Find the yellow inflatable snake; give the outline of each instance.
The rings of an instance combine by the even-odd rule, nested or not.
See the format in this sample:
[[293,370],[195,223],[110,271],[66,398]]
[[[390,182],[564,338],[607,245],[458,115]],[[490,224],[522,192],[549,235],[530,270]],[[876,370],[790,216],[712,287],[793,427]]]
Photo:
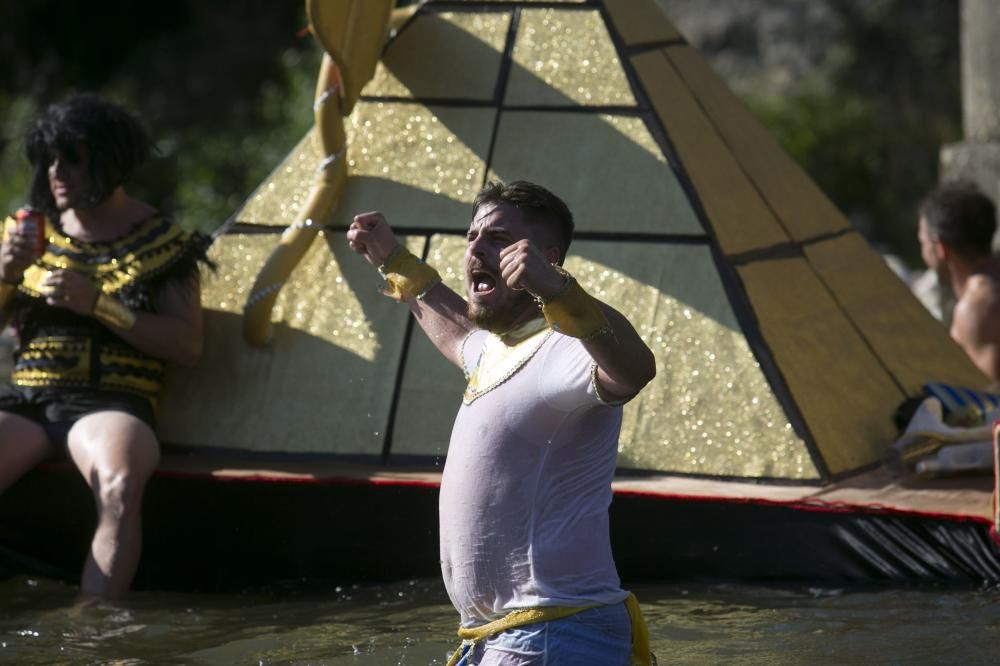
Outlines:
[[338,201],[347,176],[346,139],[343,120],[349,115],[360,94],[362,88],[373,75],[390,28],[399,25],[412,15],[417,5],[393,11],[394,0],[306,0],[306,11],[311,30],[326,52],[319,72],[314,105],[315,124],[324,156],[317,169],[316,180],[296,219],[282,235],[278,245],[262,267],[244,305],[243,335],[250,344],[263,345],[269,342],[273,333],[271,313],[281,288],[309,248]]

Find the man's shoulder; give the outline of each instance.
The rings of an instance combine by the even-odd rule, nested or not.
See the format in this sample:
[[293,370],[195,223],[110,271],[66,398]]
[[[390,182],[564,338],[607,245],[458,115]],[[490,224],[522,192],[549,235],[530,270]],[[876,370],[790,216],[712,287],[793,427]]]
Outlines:
[[978,339],[982,340],[1000,338],[1000,278],[987,272],[971,276],[966,283],[963,293],[956,303],[953,315],[952,328],[952,335],[960,341]]
[[978,273],[970,276],[966,283],[963,295],[958,301],[958,306],[971,306],[978,310],[1000,308],[1000,274],[990,273]]

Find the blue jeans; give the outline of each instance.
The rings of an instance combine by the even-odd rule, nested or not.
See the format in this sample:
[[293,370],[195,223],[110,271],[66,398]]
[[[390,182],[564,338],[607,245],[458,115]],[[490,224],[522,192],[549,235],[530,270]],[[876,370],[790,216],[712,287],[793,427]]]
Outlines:
[[624,603],[590,609],[562,619],[510,629],[477,645],[471,655],[465,654],[457,666],[629,666],[631,650],[631,623]]

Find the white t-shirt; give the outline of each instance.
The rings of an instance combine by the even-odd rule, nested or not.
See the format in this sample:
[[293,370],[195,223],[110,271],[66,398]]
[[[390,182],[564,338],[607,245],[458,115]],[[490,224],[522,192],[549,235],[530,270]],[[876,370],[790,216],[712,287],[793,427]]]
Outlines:
[[[608,516],[622,410],[601,401],[592,380],[594,362],[579,340],[546,330],[538,351],[513,375],[470,401],[468,393],[455,421],[442,480],[439,505],[441,566],[450,599],[460,613],[463,626],[475,626],[497,619],[513,609],[546,606],[578,606],[619,603],[628,595],[621,589],[610,546]],[[467,337],[462,351],[467,377],[474,370],[489,334],[480,330]]]

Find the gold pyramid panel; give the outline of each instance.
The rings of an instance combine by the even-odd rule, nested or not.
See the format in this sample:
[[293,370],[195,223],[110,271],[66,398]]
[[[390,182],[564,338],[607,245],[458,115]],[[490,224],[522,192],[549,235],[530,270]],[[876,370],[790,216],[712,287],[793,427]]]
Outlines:
[[891,416],[904,398],[904,394],[805,259],[792,258],[755,262],[738,269],[747,291],[765,341],[815,441],[816,446],[830,473],[835,475],[880,461],[897,435]]
[[426,13],[416,14],[395,39],[390,42],[372,80],[363,90],[363,95],[410,97],[422,99],[445,98],[476,100],[491,100],[494,96],[504,47],[511,19],[511,12],[488,12],[476,13],[456,12]]
[[506,111],[502,113],[489,176],[506,181],[522,179],[543,183],[566,201],[573,212],[578,231],[642,232],[705,235],[675,174],[641,117],[585,113],[563,113],[543,111]]
[[[265,348],[250,347],[242,338],[241,311],[258,269],[278,241],[277,234],[228,234],[215,241],[210,254],[219,271],[203,276],[206,340],[202,363],[194,368],[173,368],[161,402],[159,435],[163,441],[177,444],[273,452],[318,452],[377,456],[381,454],[408,312],[380,294],[371,267],[347,248],[340,234],[317,239],[280,294],[273,316],[275,327],[274,340]],[[422,238],[407,239],[412,251],[420,254],[424,242]]]
[[466,228],[469,220],[470,204],[485,176],[485,164],[496,111],[488,108],[462,108],[404,103],[361,102],[348,120],[348,180],[334,216],[335,224],[348,225],[356,213],[381,210],[395,228],[426,227]]
[[682,36],[655,2],[637,2],[633,0],[604,0],[604,5],[610,16],[613,24],[626,46],[680,40]]
[[888,267],[858,233],[848,234],[806,246],[806,257],[837,301],[896,381],[908,395],[919,395],[924,384],[933,381],[975,388],[985,388],[989,381],[972,363],[963,350],[952,342],[948,333],[910,293],[908,288]]
[[635,106],[635,99],[602,17],[598,11],[560,11],[553,9],[526,9],[522,11],[512,56],[513,60],[505,101],[509,105],[549,106],[556,105]]
[[672,46],[663,51],[693,94],[705,115],[717,130],[742,169],[748,176],[791,239],[800,242],[817,237],[847,230],[849,225],[847,221],[802,169],[784,150],[777,141],[752,114],[711,68],[700,54],[689,46]]
[[702,205],[713,232],[724,254],[734,255],[788,242],[788,236],[737,161],[726,143],[662,51],[653,51],[634,57],[632,61],[639,78],[689,177]]

